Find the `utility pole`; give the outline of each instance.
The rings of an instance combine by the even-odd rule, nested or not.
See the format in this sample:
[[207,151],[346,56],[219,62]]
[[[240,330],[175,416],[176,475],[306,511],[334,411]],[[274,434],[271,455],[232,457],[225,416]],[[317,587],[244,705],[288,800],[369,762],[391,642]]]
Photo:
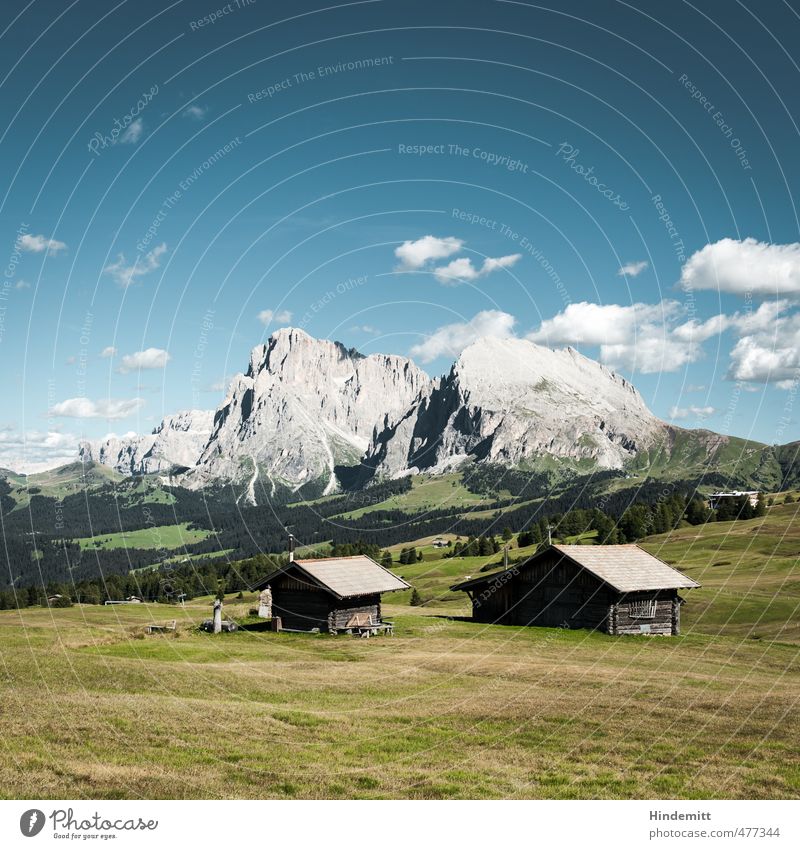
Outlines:
[[548,541],[548,545],[552,547],[552,530],[555,528],[550,524],[547,525]]

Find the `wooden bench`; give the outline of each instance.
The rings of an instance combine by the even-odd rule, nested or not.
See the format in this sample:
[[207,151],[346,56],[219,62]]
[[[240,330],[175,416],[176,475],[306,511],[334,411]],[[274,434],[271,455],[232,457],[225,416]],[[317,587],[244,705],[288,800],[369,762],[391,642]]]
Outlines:
[[357,613],[352,616],[346,625],[347,632],[363,638],[368,638],[382,632],[386,634],[393,635],[393,623],[373,621],[372,615],[365,613]]
[[150,634],[172,632],[176,631],[177,627],[177,621],[173,619],[169,622],[163,625],[157,624],[151,624],[146,627],[146,632]]

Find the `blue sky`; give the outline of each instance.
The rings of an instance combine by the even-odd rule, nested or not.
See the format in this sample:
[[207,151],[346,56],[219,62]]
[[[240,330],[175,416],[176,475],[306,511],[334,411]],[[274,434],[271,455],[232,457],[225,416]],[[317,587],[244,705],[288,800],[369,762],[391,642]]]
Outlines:
[[720,3],[673,4],[476,2],[437,4],[383,0],[335,5],[246,3],[51,2],[3,4],[0,73],[3,115],[0,197],[4,251],[0,309],[0,352],[3,358],[0,466],[32,471],[66,461],[79,438],[152,429],[167,412],[218,405],[228,376],[247,367],[249,349],[287,322],[360,349],[411,355],[433,375],[447,370],[461,347],[482,334],[527,336],[541,344],[573,345],[632,379],[656,414],[679,424],[780,443],[799,438],[796,389],[800,344],[798,212],[798,12],[788,4]]

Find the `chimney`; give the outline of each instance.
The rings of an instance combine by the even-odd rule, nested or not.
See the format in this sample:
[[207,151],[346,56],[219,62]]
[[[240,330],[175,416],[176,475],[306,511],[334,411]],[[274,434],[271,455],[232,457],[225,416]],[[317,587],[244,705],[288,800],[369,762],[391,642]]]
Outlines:
[[294,542],[295,542],[293,534],[289,534],[288,544],[289,554],[289,562],[294,562]]

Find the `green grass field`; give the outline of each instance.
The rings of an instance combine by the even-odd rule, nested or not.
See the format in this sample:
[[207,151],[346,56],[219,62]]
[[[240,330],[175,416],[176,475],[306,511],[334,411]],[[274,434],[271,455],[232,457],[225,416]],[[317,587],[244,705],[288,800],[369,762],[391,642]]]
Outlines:
[[76,539],[82,549],[102,548],[106,549],[119,548],[160,549],[177,549],[206,539],[212,532],[202,529],[190,529],[186,523],[171,525],[164,525],[117,533]]
[[766,517],[745,521],[711,523],[698,527],[685,527],[664,535],[651,537],[642,546],[698,581],[704,586],[687,594],[686,623],[696,630],[711,634],[724,633],[751,639],[769,639],[800,643],[800,503],[769,507]]
[[400,510],[413,514],[430,510],[447,509],[465,509],[489,503],[498,498],[506,497],[510,493],[499,493],[490,499],[469,491],[463,483],[461,473],[436,476],[416,476],[412,478],[412,487],[410,491],[390,497],[379,503],[341,514],[335,518],[355,520],[367,513],[379,510]]

